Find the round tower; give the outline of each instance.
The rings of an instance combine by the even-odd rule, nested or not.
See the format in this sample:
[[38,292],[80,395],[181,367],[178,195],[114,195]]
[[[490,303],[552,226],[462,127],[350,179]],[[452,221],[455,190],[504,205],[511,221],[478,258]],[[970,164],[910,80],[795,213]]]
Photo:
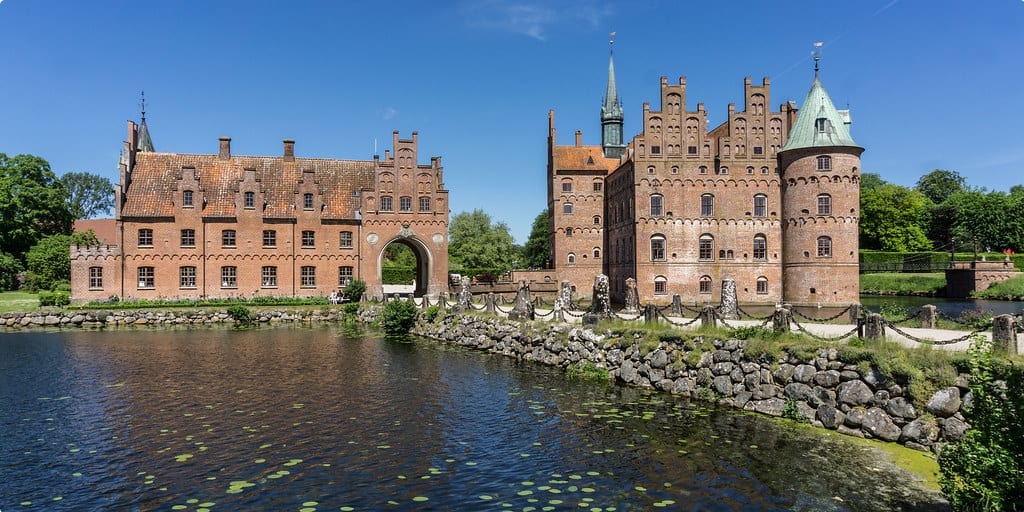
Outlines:
[[817,76],[816,72],[814,82],[791,130],[788,139],[778,155],[782,186],[783,248],[783,300],[793,304],[816,305],[846,305],[859,302],[859,212],[860,158],[863,148],[856,145],[849,133],[850,113],[836,109]]

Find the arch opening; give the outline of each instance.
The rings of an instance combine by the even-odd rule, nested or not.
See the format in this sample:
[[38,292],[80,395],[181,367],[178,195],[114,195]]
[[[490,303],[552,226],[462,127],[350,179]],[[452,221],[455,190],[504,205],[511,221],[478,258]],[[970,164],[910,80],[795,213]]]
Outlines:
[[400,294],[420,297],[426,294],[429,289],[433,263],[431,254],[425,243],[414,237],[406,238],[398,237],[384,244],[377,256],[378,281],[382,284],[384,295]]

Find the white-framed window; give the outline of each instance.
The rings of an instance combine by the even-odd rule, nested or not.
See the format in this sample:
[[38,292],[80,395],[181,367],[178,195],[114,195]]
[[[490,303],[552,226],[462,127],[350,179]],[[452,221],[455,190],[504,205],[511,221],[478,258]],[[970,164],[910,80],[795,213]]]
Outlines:
[[819,257],[828,258],[832,257],[832,239],[827,236],[821,236],[817,238],[817,256]]
[[250,191],[246,191],[244,194],[244,209],[251,209],[255,208],[255,196],[254,192]]
[[222,247],[236,247],[237,238],[236,235],[236,230],[222,230]]
[[312,210],[314,206],[314,197],[312,193],[304,193],[303,198],[303,210]]
[[757,234],[753,240],[753,257],[755,261],[767,261],[767,247],[766,236],[762,234]]
[[700,200],[700,217],[710,217],[714,216],[714,196],[711,194],[702,194]]
[[179,268],[179,287],[185,289],[192,289],[197,287],[196,274],[196,266],[183,266]]
[[567,256],[567,263],[571,265],[575,264],[576,260],[576,256],[575,254],[570,252]]
[[653,235],[650,240],[650,256],[652,261],[666,261],[666,239],[664,235],[657,234],[659,235]]
[[699,260],[704,261],[714,261],[714,239],[712,235],[708,234],[702,234],[699,239]]
[[195,247],[196,243],[195,234],[195,229],[182,229],[180,232],[180,243],[181,247]]
[[89,268],[89,289],[103,289],[103,268],[94,266]]
[[574,214],[573,213],[573,204],[571,203],[564,203],[563,206],[563,214],[570,215]]
[[564,180],[561,184],[561,188],[563,193],[571,193],[573,188],[573,184],[571,180]]
[[831,160],[831,156],[823,155],[817,157],[816,162],[817,160],[817,170],[822,171],[832,170]]
[[301,234],[301,246],[304,248],[311,248],[315,247],[315,231],[311,230],[304,230]]
[[223,266],[221,269],[221,288],[237,288],[237,267],[233,266]]
[[431,212],[431,197],[419,197],[419,212]]
[[272,248],[276,247],[276,230],[263,230],[263,236],[262,234],[263,242],[263,247],[268,248]]
[[712,280],[710,276],[704,275],[699,278],[699,292],[702,294],[708,294],[712,293]]
[[659,194],[652,194],[650,197],[650,215],[653,217],[660,217],[664,214],[663,201],[663,196]]
[[412,197],[406,196],[401,196],[400,199],[400,211],[405,212],[412,212]]
[[138,246],[143,247],[153,247],[153,230],[148,228],[143,228],[138,230]]
[[665,276],[659,275],[654,278],[654,293],[660,295],[667,294],[667,279]]
[[767,196],[763,194],[756,194],[753,199],[753,217],[767,217]]
[[277,266],[263,266],[261,270],[261,286],[265,288],[272,288],[277,287]]
[[380,211],[387,212],[393,211],[393,198],[390,196],[382,196],[380,199]]
[[353,233],[350,231],[341,231],[339,234],[339,244],[341,248],[353,248]]
[[300,272],[300,286],[305,288],[316,287],[316,266],[302,266]]
[[[338,280],[339,286],[344,287],[348,285],[353,280],[354,274],[354,268],[351,266],[340,266],[338,271],[339,281]],[[354,301],[359,298],[353,298]]]
[[831,196],[828,194],[821,194],[817,196],[817,215],[831,215],[832,207],[831,200]]
[[759,276],[756,281],[756,293],[759,295],[764,295],[768,294],[768,279],[763,276]]
[[137,268],[138,286],[139,289],[151,289],[155,288],[155,276],[154,267],[147,266]]
[[184,190],[182,193],[182,205],[185,207],[192,207],[194,204],[194,194],[192,190]]

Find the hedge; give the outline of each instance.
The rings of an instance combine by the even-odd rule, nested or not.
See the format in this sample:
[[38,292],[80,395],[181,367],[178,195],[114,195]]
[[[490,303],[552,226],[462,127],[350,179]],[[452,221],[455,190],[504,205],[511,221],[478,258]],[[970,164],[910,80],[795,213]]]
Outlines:
[[[949,264],[950,253],[946,252],[890,252],[866,250],[861,250],[859,254],[861,265],[884,264],[896,266],[905,266],[910,267],[917,264],[944,265]],[[1024,254],[1016,254],[1009,256],[1017,271],[1024,271]],[[983,256],[989,261],[1002,261],[1006,256],[1001,253],[979,253],[979,257]],[[973,252],[959,252],[955,254],[956,261],[971,261],[975,258]],[[890,271],[902,271],[902,268],[894,269]]]

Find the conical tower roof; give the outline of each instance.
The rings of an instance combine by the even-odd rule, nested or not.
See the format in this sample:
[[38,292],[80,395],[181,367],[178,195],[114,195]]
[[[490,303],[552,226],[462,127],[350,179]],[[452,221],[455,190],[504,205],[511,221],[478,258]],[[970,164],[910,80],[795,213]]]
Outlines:
[[817,75],[798,114],[796,121],[790,131],[788,139],[781,151],[818,147],[860,147],[853,140],[849,131],[849,112],[837,110]]
[[142,117],[138,131],[138,149],[142,152],[155,152],[155,151],[147,125],[145,117]]
[[623,117],[623,112],[617,92],[615,77],[613,53],[610,53],[608,71],[608,77],[606,91],[602,108],[602,120],[613,119],[621,120]]

